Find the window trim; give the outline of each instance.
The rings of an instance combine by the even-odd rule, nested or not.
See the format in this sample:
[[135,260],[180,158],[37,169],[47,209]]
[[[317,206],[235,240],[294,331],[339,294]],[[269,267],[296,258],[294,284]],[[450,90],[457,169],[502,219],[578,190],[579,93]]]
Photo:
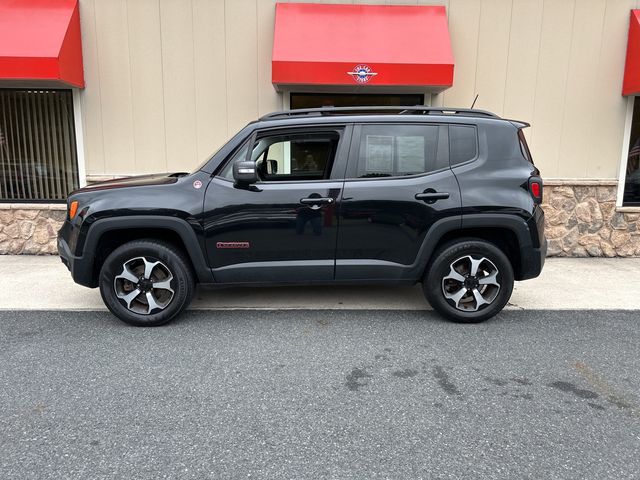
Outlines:
[[618,185],[616,201],[616,208],[631,208],[640,209],[640,206],[636,205],[623,205],[625,184],[626,182],[626,171],[629,151],[631,130],[633,118],[634,104],[636,97],[632,95],[627,98],[627,106],[621,154],[618,172]]
[[[449,160],[449,166],[440,168],[426,172],[411,175],[370,177],[351,177],[348,175],[354,175],[357,170],[357,163],[359,159],[362,131],[362,127],[371,125],[394,126],[398,125],[421,126],[426,126],[447,127],[446,132],[447,140],[445,145],[447,158],[450,159],[449,152],[450,147],[449,140],[449,133],[448,128],[450,124],[442,122],[418,122],[402,123],[369,122],[355,124],[352,136],[348,165],[344,175],[345,181],[376,181],[419,178],[446,171],[452,168]],[[437,147],[439,147],[439,137]]]
[[79,188],[87,187],[87,179],[85,153],[84,147],[83,112],[81,93],[79,88],[72,88],[72,95],[74,111],[74,120],[76,144],[76,154]]

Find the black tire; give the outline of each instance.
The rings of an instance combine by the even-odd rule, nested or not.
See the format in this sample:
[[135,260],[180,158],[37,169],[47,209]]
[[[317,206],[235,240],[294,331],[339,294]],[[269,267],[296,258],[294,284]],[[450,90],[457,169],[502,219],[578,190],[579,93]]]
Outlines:
[[[125,323],[136,326],[158,326],[168,323],[183,311],[190,303],[195,287],[194,276],[188,260],[180,249],[169,243],[149,239],[130,241],[115,249],[107,258],[102,266],[99,277],[99,288],[104,303],[113,314]],[[132,273],[134,277],[145,276],[147,264],[149,267],[149,281],[140,279],[137,284],[128,279]],[[127,307],[127,300],[122,296],[129,297],[133,296],[136,289],[141,292],[129,301],[130,308]],[[148,301],[147,292],[150,292],[157,307],[151,308],[153,303]],[[163,287],[155,288],[154,283]]]
[[[501,311],[511,297],[514,280],[513,268],[507,256],[493,244],[483,240],[471,238],[464,238],[446,244],[435,253],[423,280],[423,291],[428,301],[437,313],[451,321],[463,323],[477,323],[487,320]],[[483,259],[477,266],[477,275],[471,275],[472,262],[477,262]],[[480,282],[496,282],[486,285],[479,285]],[[464,278],[464,282],[458,280],[458,275]],[[481,303],[490,300],[488,304]],[[454,298],[447,298],[446,294]]]

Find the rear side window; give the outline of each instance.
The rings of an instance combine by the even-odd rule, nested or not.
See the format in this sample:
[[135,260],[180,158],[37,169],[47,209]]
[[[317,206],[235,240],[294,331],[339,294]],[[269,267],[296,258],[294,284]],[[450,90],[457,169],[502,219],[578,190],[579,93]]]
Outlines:
[[350,176],[359,178],[394,177],[422,174],[438,169],[442,162],[437,160],[443,155],[438,155],[438,146],[439,130],[443,128],[436,125],[363,125],[361,129],[360,141],[355,172]]
[[477,155],[477,135],[475,127],[471,126],[453,125],[449,125],[450,161],[451,166],[463,163],[474,159]]

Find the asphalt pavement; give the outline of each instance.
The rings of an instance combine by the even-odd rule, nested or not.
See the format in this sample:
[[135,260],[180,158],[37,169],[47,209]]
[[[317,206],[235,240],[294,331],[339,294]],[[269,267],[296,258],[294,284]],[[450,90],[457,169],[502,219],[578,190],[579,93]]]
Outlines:
[[640,477],[640,317],[637,311],[506,311],[482,325],[461,325],[444,322],[428,310],[223,310],[189,311],[168,327],[143,329],[128,327],[105,312],[2,311],[0,319],[0,479],[245,478],[284,479],[437,479],[627,479]]

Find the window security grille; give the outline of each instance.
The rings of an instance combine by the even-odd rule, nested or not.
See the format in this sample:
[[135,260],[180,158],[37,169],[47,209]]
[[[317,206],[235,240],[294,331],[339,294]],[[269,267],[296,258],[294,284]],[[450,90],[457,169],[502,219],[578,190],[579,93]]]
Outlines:
[[22,90],[0,89],[0,201],[47,201],[64,200],[68,193],[79,186],[72,92],[68,90]]

